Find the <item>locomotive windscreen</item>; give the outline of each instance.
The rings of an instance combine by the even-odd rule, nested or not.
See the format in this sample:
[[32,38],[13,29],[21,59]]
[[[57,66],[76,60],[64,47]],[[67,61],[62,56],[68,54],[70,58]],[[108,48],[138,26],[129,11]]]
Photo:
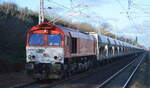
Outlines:
[[[60,34],[47,34],[49,35],[45,34],[36,34],[32,33],[34,34],[30,34],[29,41],[29,45],[47,45],[54,46],[58,46],[62,45],[62,38]],[[47,38],[46,39],[46,37],[47,37]],[[45,38],[45,39],[44,40],[44,38]]]
[[53,46],[57,45],[61,45],[61,39],[62,41],[61,36],[60,34],[51,34],[49,35],[48,36],[48,45],[55,45]]
[[30,35],[29,44],[32,45],[43,45],[44,43],[44,35],[42,34],[32,34]]

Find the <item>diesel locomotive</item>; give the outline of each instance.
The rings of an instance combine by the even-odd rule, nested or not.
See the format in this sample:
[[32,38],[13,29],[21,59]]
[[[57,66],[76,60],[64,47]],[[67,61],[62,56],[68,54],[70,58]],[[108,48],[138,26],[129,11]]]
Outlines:
[[76,73],[85,71],[99,65],[100,62],[111,60],[112,56],[113,57],[121,56],[129,54],[134,54],[140,52],[141,50],[140,48],[124,42],[114,39],[108,37],[100,34],[91,32],[92,33],[86,33],[73,29],[66,27],[65,27],[58,25],[54,25],[50,23],[41,23],[41,24],[34,26],[29,30],[27,34],[26,53],[26,70],[29,76],[33,78],[40,79],[58,79],[69,76]]

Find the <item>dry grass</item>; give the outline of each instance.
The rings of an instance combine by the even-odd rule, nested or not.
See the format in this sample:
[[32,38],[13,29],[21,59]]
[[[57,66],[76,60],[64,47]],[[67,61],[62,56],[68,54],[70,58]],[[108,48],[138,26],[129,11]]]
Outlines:
[[130,88],[145,88],[144,85],[143,86],[140,82],[136,81]]
[[139,70],[136,72],[138,72],[133,79],[133,82],[132,80],[130,88],[150,88],[150,79],[149,81],[150,77],[150,52],[145,59],[143,64],[141,65]]

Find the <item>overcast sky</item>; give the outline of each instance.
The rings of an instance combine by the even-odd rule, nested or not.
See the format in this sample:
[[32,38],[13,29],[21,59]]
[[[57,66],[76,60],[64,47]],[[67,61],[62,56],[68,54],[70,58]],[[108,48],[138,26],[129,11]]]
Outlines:
[[[130,11],[128,8],[128,0],[72,0],[74,2],[71,2],[71,0],[46,0],[45,1],[45,11],[49,13],[50,14],[58,14],[62,16],[66,19],[77,22],[88,22],[93,25],[95,26],[99,26],[100,23],[109,23],[112,27],[110,31],[115,34],[117,35],[135,39],[137,35],[138,38],[138,42],[141,44],[147,46],[145,47],[150,47],[150,41],[149,37],[150,33],[150,0],[131,0],[132,2],[130,7]],[[1,0],[0,3],[7,2],[12,2],[17,4],[21,7],[27,7],[32,10],[37,11],[39,10],[39,0]],[[129,11],[129,18],[128,16],[125,12]],[[52,7],[52,9],[47,9],[47,7]]]

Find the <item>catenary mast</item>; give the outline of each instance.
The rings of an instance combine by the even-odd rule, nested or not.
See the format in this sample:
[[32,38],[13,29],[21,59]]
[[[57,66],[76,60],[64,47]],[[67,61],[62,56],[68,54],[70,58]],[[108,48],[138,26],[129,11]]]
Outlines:
[[40,4],[39,17],[39,24],[43,22],[44,22],[44,0],[40,0]]

